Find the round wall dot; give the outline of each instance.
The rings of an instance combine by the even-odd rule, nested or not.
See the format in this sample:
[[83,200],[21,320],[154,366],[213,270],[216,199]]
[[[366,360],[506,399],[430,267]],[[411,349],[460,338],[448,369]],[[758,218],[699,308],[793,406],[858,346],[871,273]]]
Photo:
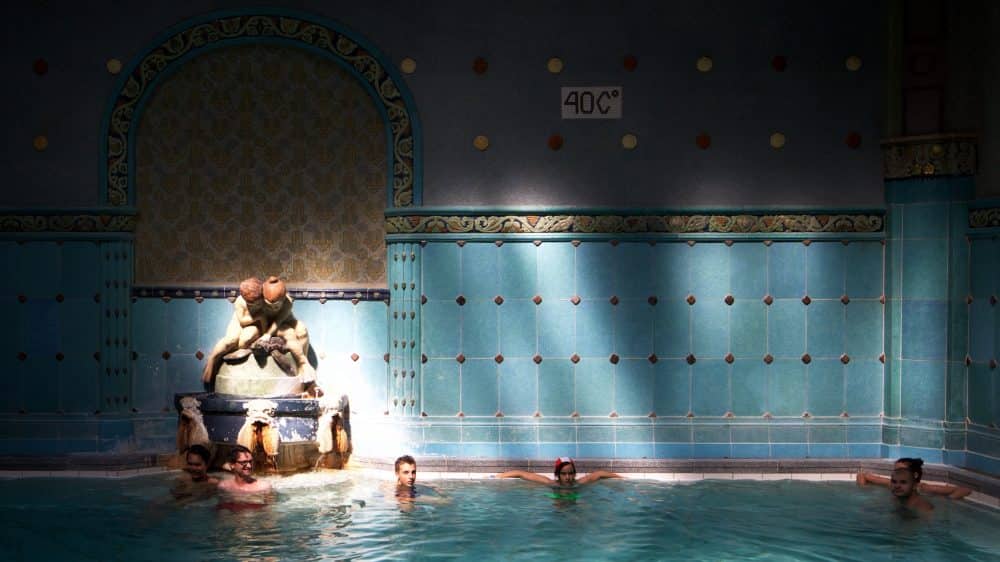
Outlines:
[[624,149],[629,150],[635,149],[638,143],[638,139],[636,135],[631,133],[627,133],[621,137],[621,144]]
[[771,63],[772,68],[777,72],[784,72],[787,67],[787,58],[781,55],[777,55],[772,58]]
[[408,74],[412,74],[416,69],[416,61],[413,59],[408,57],[403,59],[400,63],[400,68],[404,73]]
[[711,144],[711,136],[706,133],[700,133],[696,138],[696,145],[703,150],[708,148]]
[[115,58],[111,58],[106,63],[106,67],[107,71],[111,74],[116,75],[120,73],[122,69],[122,64],[120,60]]
[[861,58],[855,55],[851,55],[845,59],[845,67],[850,71],[856,71],[860,69],[862,65],[862,61]]
[[712,70],[713,64],[713,60],[709,57],[703,56],[696,60],[696,68],[701,72],[708,72]]
[[477,74],[484,74],[488,69],[488,63],[486,59],[482,57],[478,57],[474,59],[472,67],[474,72]]
[[48,138],[44,135],[37,135],[33,140],[33,147],[38,151],[44,151],[48,146]]
[[563,62],[560,58],[556,57],[551,57],[547,62],[547,69],[550,73],[557,74],[562,71],[564,66]]
[[560,150],[564,143],[563,137],[558,134],[554,134],[549,137],[548,142],[548,147],[554,151]]
[[38,75],[43,75],[47,73],[48,69],[48,64],[46,60],[42,58],[34,60],[33,67],[33,71]]
[[785,135],[779,132],[775,132],[770,137],[770,145],[774,148],[778,149],[783,147],[786,143],[786,139]]
[[629,54],[624,56],[623,61],[623,67],[628,71],[634,71],[637,67],[638,63],[638,59],[633,55]]
[[473,142],[473,146],[477,149],[481,151],[485,151],[489,146],[489,138],[483,135],[479,135],[474,138]]
[[846,136],[845,142],[847,146],[853,149],[857,148],[861,145],[862,139],[860,134],[852,131]]

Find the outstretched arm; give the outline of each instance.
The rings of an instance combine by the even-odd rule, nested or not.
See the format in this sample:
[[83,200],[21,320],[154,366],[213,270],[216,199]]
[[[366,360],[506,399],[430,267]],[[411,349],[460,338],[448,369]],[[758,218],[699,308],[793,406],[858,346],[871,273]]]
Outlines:
[[939,484],[921,483],[919,487],[920,491],[930,494],[942,496],[946,496],[952,499],[961,499],[972,493],[969,488],[947,484]]
[[867,484],[872,484],[889,487],[890,483],[890,479],[886,477],[859,471],[856,477],[856,481],[859,486],[863,486]]
[[518,478],[542,484],[551,485],[554,481],[548,478],[535,473],[519,470],[513,470],[498,474],[497,478]]
[[585,484],[605,478],[623,478],[620,474],[607,471],[599,470],[587,474],[576,481],[580,484]]

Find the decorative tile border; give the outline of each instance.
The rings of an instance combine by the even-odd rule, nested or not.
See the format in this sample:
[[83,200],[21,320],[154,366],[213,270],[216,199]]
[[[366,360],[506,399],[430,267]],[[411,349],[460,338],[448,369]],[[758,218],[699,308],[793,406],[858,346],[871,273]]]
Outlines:
[[108,203],[116,206],[128,204],[134,169],[133,147],[137,121],[144,100],[154,89],[156,81],[185,59],[202,51],[225,45],[257,41],[280,41],[307,48],[337,61],[353,72],[373,94],[375,103],[386,120],[390,144],[391,205],[396,208],[414,205],[419,150],[416,117],[404,85],[395,76],[395,70],[383,63],[384,57],[359,38],[353,37],[330,22],[315,21],[311,17],[278,13],[215,14],[186,24],[184,28],[163,38],[123,75],[106,121],[102,164]]
[[977,137],[972,134],[953,134],[949,135],[930,135],[893,138],[882,141],[884,179],[900,179],[914,177],[953,176],[967,176],[976,174],[977,158]]
[[[174,299],[188,299],[203,300],[207,298],[225,298],[231,300],[235,300],[239,290],[238,286],[204,287],[137,286],[132,288],[132,298],[158,298],[168,301]],[[322,303],[331,300],[342,300],[355,302],[362,301],[381,301],[388,302],[390,298],[390,291],[386,288],[341,288],[301,289],[289,288],[288,293],[294,300],[316,300]]]
[[974,229],[981,228],[993,228],[1000,227],[1000,208],[982,208],[980,209],[971,209],[969,213],[969,227]]
[[668,214],[644,215],[608,214],[445,214],[394,216],[385,217],[386,234],[597,234],[668,233],[675,234],[720,233],[746,234],[757,233],[878,233],[884,231],[884,215],[872,213],[852,213],[836,214],[818,212],[814,213],[764,214]]
[[133,214],[106,214],[79,212],[55,212],[51,213],[33,212],[19,214],[0,214],[0,232],[11,233],[131,233],[135,231],[137,217]]

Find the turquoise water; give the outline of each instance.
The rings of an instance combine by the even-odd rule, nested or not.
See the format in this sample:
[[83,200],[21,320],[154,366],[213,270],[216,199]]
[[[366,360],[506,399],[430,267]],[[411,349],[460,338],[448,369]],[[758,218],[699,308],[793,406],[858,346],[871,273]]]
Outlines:
[[904,560],[1000,560],[1000,512],[965,502],[933,499],[936,509],[929,518],[896,511],[887,489],[858,487],[849,482],[755,481],[709,481],[675,484],[631,480],[605,481],[579,489],[576,498],[558,499],[544,486],[508,480],[430,482],[436,493],[419,495],[416,504],[399,504],[385,483],[346,473],[323,473],[273,479],[277,492],[269,505],[254,509],[220,509],[217,497],[177,506],[168,493],[174,475],[157,475],[124,480],[56,479],[0,480],[0,505],[4,522],[0,529],[0,560],[281,560],[715,560]]

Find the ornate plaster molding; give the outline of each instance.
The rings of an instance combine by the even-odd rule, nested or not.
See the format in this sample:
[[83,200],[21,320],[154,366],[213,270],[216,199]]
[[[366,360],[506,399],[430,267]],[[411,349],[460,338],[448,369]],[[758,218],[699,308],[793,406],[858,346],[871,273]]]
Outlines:
[[136,224],[136,215],[106,215],[75,213],[57,213],[55,214],[20,214],[0,215],[0,232],[45,233],[129,233],[134,232]]
[[882,232],[884,225],[883,216],[874,214],[858,214],[799,213],[795,214],[725,214],[627,215],[575,215],[563,214],[541,215],[459,215],[395,216],[386,218],[386,234],[421,234],[426,233],[465,234],[469,233],[542,234],[569,233],[598,234],[643,233],[819,233],[827,232],[866,233]]
[[947,135],[930,135],[893,138],[882,141],[884,179],[900,179],[914,177],[972,175],[976,174],[977,158],[977,136],[969,134],[951,134]]
[[268,14],[223,16],[195,24],[171,36],[153,48],[130,70],[112,104],[105,141],[107,202],[115,206],[128,205],[132,169],[135,165],[129,150],[137,127],[136,119],[143,99],[150,94],[157,79],[170,68],[198,51],[233,43],[257,40],[280,40],[319,51],[345,64],[376,94],[375,102],[387,119],[391,136],[391,174],[392,206],[409,207],[414,203],[415,167],[415,119],[399,85],[382,64],[376,54],[339,30],[303,18]]
[[985,208],[981,209],[972,209],[969,213],[969,228],[991,228],[1000,227],[1000,208]]

